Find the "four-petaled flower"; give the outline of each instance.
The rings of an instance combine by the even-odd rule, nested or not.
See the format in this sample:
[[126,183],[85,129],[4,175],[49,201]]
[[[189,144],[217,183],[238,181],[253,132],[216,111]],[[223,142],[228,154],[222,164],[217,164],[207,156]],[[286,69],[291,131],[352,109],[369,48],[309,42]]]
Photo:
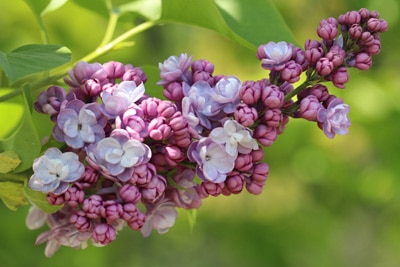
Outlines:
[[105,133],[104,128],[107,122],[105,117],[101,112],[98,105],[95,103],[84,104],[81,100],[72,100],[61,111],[57,117],[57,123],[53,129],[53,135],[55,139],[61,142],[64,142],[73,148],[81,148],[90,143],[98,142],[105,137]]
[[141,230],[143,236],[148,237],[153,229],[155,229],[161,234],[166,233],[169,229],[169,228],[173,226],[178,215],[175,204],[170,201],[165,200],[159,202],[153,207],[149,208],[146,214],[146,221]]
[[347,116],[350,109],[348,105],[344,103],[342,99],[336,98],[330,102],[327,108],[322,108],[318,110],[317,119],[322,125],[322,129],[327,137],[332,139],[336,134],[343,135],[348,133],[348,128],[351,124],[350,120]]
[[260,46],[257,54],[261,61],[263,68],[268,69],[280,70],[284,68],[285,63],[291,59],[292,55],[292,47],[287,43],[283,41],[277,43],[273,42],[270,42],[264,45]]
[[258,145],[255,139],[251,137],[251,131],[234,120],[226,120],[222,127],[215,128],[210,132],[210,138],[215,142],[219,144],[225,144],[226,150],[227,153],[232,156],[237,157],[238,153],[242,153],[246,154],[253,150],[258,150]]
[[224,145],[219,144],[215,142],[210,138],[205,138],[205,137],[191,144],[188,149],[188,159],[196,163],[197,163],[196,169],[196,173],[201,180],[206,181],[210,181],[216,183],[220,183],[225,181],[227,174],[233,170],[235,163],[236,156],[233,156],[227,153]]
[[107,117],[111,118],[115,118],[131,106],[138,100],[142,97],[145,91],[145,88],[142,82],[138,87],[134,81],[123,81],[115,88],[111,87],[110,90],[104,90],[101,94],[101,96],[103,103],[101,106],[102,111]]
[[99,169],[106,176],[114,176],[124,182],[128,181],[131,177],[133,173],[133,167],[142,164],[147,163],[151,157],[151,150],[147,145],[135,139],[130,138],[129,134],[125,130],[117,129],[113,131],[110,137],[104,138],[98,143],[89,145],[86,149],[89,163],[93,165],[93,167]]
[[34,174],[30,177],[29,186],[34,190],[46,193],[62,194],[69,188],[69,184],[79,179],[83,174],[85,169],[83,164],[79,160],[78,155],[72,152],[67,152],[63,153],[57,148],[52,147],[47,150],[44,155],[34,160],[33,167]]

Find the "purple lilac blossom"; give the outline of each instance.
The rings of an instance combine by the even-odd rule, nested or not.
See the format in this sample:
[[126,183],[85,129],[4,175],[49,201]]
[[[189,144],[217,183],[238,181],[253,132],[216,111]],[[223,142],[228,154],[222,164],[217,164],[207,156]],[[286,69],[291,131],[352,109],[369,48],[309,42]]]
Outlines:
[[240,98],[239,94],[241,86],[241,82],[238,78],[233,76],[224,77],[217,82],[215,86],[215,89],[211,96],[212,100],[222,109],[224,113],[229,114],[234,112],[236,105],[240,102]]
[[87,144],[97,142],[105,137],[105,133],[104,128],[106,124],[106,119],[101,112],[97,103],[83,104],[85,103],[79,100],[74,100],[67,103],[64,109],[62,109],[57,117],[57,123],[53,129],[53,135],[55,139],[61,142],[64,142],[73,148],[82,148]]
[[337,98],[330,102],[327,108],[322,108],[318,110],[317,119],[322,125],[322,129],[327,137],[332,139],[336,134],[343,135],[348,133],[348,128],[351,122],[347,116],[349,112],[349,106],[342,101],[344,100]]
[[147,238],[151,233],[153,229],[157,230],[161,234],[168,232],[169,228],[173,226],[178,215],[175,204],[172,202],[165,199],[160,201],[155,205],[147,209],[146,216],[146,220],[144,224],[141,229],[142,235]]
[[235,162],[236,157],[231,155],[226,152],[226,147],[213,141],[211,138],[206,138],[204,137],[199,140],[193,143],[189,147],[188,152],[188,159],[196,163],[197,163],[196,169],[196,173],[201,180],[205,181],[209,181],[215,183],[219,183],[225,181],[227,174],[233,170]]
[[264,45],[261,45],[258,50],[257,55],[261,61],[263,68],[271,70],[280,70],[284,67],[286,62],[290,60],[292,56],[292,46],[283,41],[277,43],[273,42],[270,42]]
[[55,120],[56,117],[60,110],[60,108],[63,102],[66,98],[66,93],[64,88],[57,86],[51,86],[45,91],[40,93],[38,97],[38,101],[34,103],[34,107],[37,112],[46,114],[51,115],[51,120]]
[[122,81],[116,88],[112,87],[108,90],[104,90],[101,94],[101,96],[103,103],[101,107],[102,112],[109,118],[115,118],[131,106],[138,100],[142,97],[145,91],[145,88],[142,82],[138,87],[134,81]]
[[157,83],[159,85],[165,85],[169,83],[177,81],[181,81],[189,83],[191,79],[190,73],[188,70],[192,63],[192,56],[188,57],[187,54],[181,54],[179,57],[175,56],[171,56],[166,60],[163,63],[159,63],[160,75],[162,80]]
[[[45,252],[46,257],[52,257],[57,250],[62,246],[66,246],[76,248],[81,248],[83,249],[87,247],[87,242],[92,236],[92,231],[82,232],[78,231],[73,224],[69,224],[69,218],[72,213],[72,209],[68,206],[64,206],[62,209],[52,214],[45,213],[36,207],[30,208],[26,223],[29,229],[37,229],[44,225],[46,222],[51,229],[42,233],[37,237],[35,244],[38,245],[47,241]],[[39,222],[34,220],[40,218]]]
[[57,148],[52,147],[47,150],[44,155],[34,160],[32,168],[34,173],[29,180],[29,186],[31,189],[45,193],[61,194],[68,190],[70,183],[79,179],[84,174],[84,165],[79,160],[78,155],[72,152],[67,152],[63,153]]
[[93,165],[93,167],[97,168],[106,176],[116,177],[120,180],[124,182],[128,181],[132,176],[134,167],[144,163],[147,163],[151,157],[151,150],[147,145],[135,139],[131,139],[128,133],[125,130],[117,129],[112,132],[111,136],[103,139],[98,143],[89,145],[86,149],[89,163]]
[[237,157],[238,153],[246,154],[253,150],[258,149],[258,145],[256,141],[252,138],[250,130],[237,122],[233,120],[226,120],[222,127],[218,127],[213,129],[209,136],[212,140],[218,144],[224,144],[226,148],[227,153],[232,156]]
[[241,86],[240,80],[233,76],[221,78],[213,88],[210,84],[204,81],[199,81],[190,86],[184,83],[184,94],[185,96],[182,100],[182,113],[192,127],[200,132],[203,127],[210,130],[213,126],[213,122],[217,121],[234,112],[236,106],[240,101],[240,96],[239,94]]
[[91,64],[83,61],[81,61],[76,64],[74,68],[68,72],[70,78],[65,77],[64,79],[65,83],[73,87],[79,88],[79,87],[85,83],[85,81],[91,79],[100,81],[102,84],[106,83],[107,79],[107,73],[103,68],[101,64],[96,62]]

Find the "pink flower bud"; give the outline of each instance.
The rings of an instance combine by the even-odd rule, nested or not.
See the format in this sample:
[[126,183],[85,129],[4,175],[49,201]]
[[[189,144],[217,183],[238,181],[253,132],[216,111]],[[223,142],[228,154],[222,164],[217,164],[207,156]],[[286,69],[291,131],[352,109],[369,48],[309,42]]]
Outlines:
[[108,200],[104,202],[103,201],[103,205],[100,209],[101,215],[102,217],[107,219],[107,222],[111,223],[111,222],[121,218],[123,214],[123,209],[121,204],[116,202],[115,200]]
[[357,24],[353,24],[355,25],[351,25],[348,31],[349,33],[350,38],[354,40],[356,40],[360,38],[363,32],[363,28],[359,25]]
[[223,192],[224,194],[224,191],[226,196],[228,192],[234,194],[238,194],[243,190],[244,184],[244,180],[243,176],[239,173],[234,173],[236,174],[229,175],[225,181],[225,186]]
[[83,202],[85,198],[85,194],[83,190],[80,189],[75,185],[71,187],[64,193],[64,199],[65,201],[69,206],[76,207]]
[[277,132],[277,128],[268,126],[264,124],[259,124],[256,128],[254,132],[253,137],[257,139],[258,142],[265,146],[271,146],[276,139],[278,134]]
[[317,115],[318,111],[322,106],[319,100],[313,95],[309,95],[301,100],[300,105],[300,115],[301,117],[311,121],[317,121]]
[[317,32],[318,36],[325,40],[334,40],[336,37],[338,33],[337,24],[336,20],[334,18],[330,18],[330,20],[325,20],[325,19],[321,21],[317,29]]
[[108,78],[112,80],[112,81],[118,78],[121,78],[125,72],[125,67],[122,63],[113,61],[110,61],[103,64],[103,69],[106,71]]
[[253,160],[251,154],[239,154],[235,161],[235,169],[239,170],[240,172],[244,172],[249,170],[252,168],[253,164]]
[[366,53],[360,53],[356,55],[355,62],[355,67],[361,70],[368,70],[372,65],[372,57]]
[[142,196],[142,201],[148,202],[149,203],[153,203],[163,197],[166,188],[166,184],[167,184],[166,180],[163,176],[159,175],[154,175],[151,179],[149,183],[142,187],[140,189]]
[[141,198],[141,194],[136,186],[129,184],[125,184],[120,188],[119,193],[120,196],[124,202],[131,203],[135,204],[139,202]]
[[245,103],[249,105],[253,105],[254,104],[260,99],[262,89],[261,84],[260,82],[252,81],[245,81],[242,85],[240,90],[239,93],[241,100]]
[[282,117],[282,113],[280,109],[278,108],[272,108],[274,109],[269,109],[265,111],[264,118],[265,124],[271,127],[279,127],[280,123],[281,125]]
[[93,233],[93,238],[96,243],[99,243],[103,245],[107,245],[109,244],[116,239],[116,231],[114,227],[108,224],[104,223],[99,223],[101,224],[96,225]]
[[255,107],[249,107],[247,104],[243,103],[239,103],[236,107],[235,111],[234,112],[234,117],[236,121],[246,127],[253,125],[258,118],[258,113]]
[[163,93],[166,98],[172,101],[181,101],[184,96],[183,91],[182,83],[180,82],[172,82],[165,85],[164,84],[164,88]]
[[283,104],[284,98],[284,94],[280,90],[278,86],[272,84],[272,85],[267,86],[262,89],[262,100],[265,106],[269,108],[280,108]]
[[343,67],[339,67],[341,68],[336,69],[333,74],[332,77],[332,81],[334,85],[338,88],[344,89],[345,87],[345,83],[347,83],[349,79],[349,74],[348,76],[347,68]]
[[93,225],[93,224],[92,220],[88,217],[86,215],[84,211],[80,210],[70,216],[69,221],[72,224],[80,231],[89,231],[92,229]]
[[334,66],[332,62],[327,58],[323,57],[318,60],[316,64],[316,69],[318,73],[322,76],[326,76],[330,74],[333,70]]

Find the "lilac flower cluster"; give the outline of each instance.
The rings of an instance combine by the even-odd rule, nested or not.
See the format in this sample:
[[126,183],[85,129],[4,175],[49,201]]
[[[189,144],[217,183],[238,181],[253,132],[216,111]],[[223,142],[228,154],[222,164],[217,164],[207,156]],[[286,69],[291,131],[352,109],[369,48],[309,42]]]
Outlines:
[[[41,93],[35,105],[37,111],[49,115],[54,124],[53,138],[61,143],[58,148],[52,147],[35,160],[29,184],[32,189],[45,193],[49,204],[61,207],[54,214],[45,214],[37,207],[32,208],[27,220],[28,226],[34,230],[46,223],[51,229],[39,235],[36,244],[47,242],[45,254],[51,257],[60,246],[86,247],[88,240],[99,247],[115,241],[118,231],[127,226],[134,230],[140,230],[145,238],[154,229],[163,234],[175,223],[177,208],[192,209],[199,208],[204,197],[237,194],[245,189],[252,194],[261,194],[270,169],[264,160],[264,147],[271,146],[284,129],[290,118],[303,118],[317,123],[327,137],[332,138],[337,134],[347,134],[350,123],[348,118],[349,106],[329,92],[323,82],[329,82],[342,89],[349,78],[347,70],[350,66],[366,71],[372,64],[372,56],[380,52],[379,33],[386,31],[387,24],[376,11],[362,9],[341,15],[338,20],[331,18],[322,20],[316,31],[321,40],[307,40],[304,50],[286,42],[270,42],[259,46],[257,56],[263,68],[269,71],[268,79],[242,81],[237,77],[214,74],[214,64],[206,60],[193,61],[189,55],[172,56],[159,65],[161,79],[157,84],[163,87],[164,100],[146,95],[145,85],[147,78],[141,68],[112,61],[103,64],[79,62],[64,80],[68,88],[53,86]],[[296,87],[301,75],[305,75],[305,81]]]

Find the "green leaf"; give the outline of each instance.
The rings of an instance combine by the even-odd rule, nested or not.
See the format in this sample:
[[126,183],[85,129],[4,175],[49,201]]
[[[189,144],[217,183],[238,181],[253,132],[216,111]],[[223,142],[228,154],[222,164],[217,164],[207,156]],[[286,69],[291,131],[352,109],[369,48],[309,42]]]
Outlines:
[[63,205],[58,206],[52,205],[48,202],[46,198],[46,194],[45,194],[41,192],[32,190],[26,183],[23,189],[24,194],[28,200],[39,208],[43,211],[47,213],[53,213],[57,211],[63,207]]
[[108,8],[105,0],[73,0],[73,2],[84,8],[85,8],[102,16],[107,17],[109,16],[110,12]]
[[7,173],[15,169],[21,162],[21,161],[18,156],[14,151],[6,151],[1,153],[0,154],[0,173]]
[[25,91],[23,91],[23,116],[19,126],[12,135],[5,139],[0,139],[0,148],[4,151],[13,151],[20,157],[21,163],[13,172],[18,172],[23,171],[31,167],[34,159],[40,154],[41,148],[41,143],[31,116],[30,107],[26,97]]
[[222,0],[217,2],[218,6],[214,0],[164,0],[162,3],[162,14],[161,19],[166,22],[171,22],[195,25],[213,30],[242,45],[255,51],[259,45],[277,39],[295,43],[293,36],[284,22],[282,18],[269,0],[255,0],[250,3],[246,0]]
[[133,12],[139,14],[144,17],[150,20],[156,20],[160,18],[161,14],[161,0],[138,0],[136,1],[130,1],[129,3],[123,4],[116,8],[117,12],[121,13],[122,14],[128,12]]
[[32,74],[40,72],[47,71],[71,61],[71,51],[67,48],[63,46],[52,44],[32,44],[20,47],[9,53],[0,52],[0,65],[9,79],[11,84],[23,78]]
[[267,0],[252,0],[250,5],[249,1],[239,0],[215,0],[219,10],[230,28],[236,33],[256,46],[273,41],[277,42],[280,41],[284,41],[296,44],[297,42],[288,26],[281,15],[271,1]]
[[35,14],[35,15],[39,17],[45,14],[55,10],[59,8],[65,4],[68,0],[24,0],[24,1],[32,10]]
[[5,205],[10,209],[16,211],[19,206],[28,204],[25,197],[24,193],[23,188],[24,187],[22,183],[6,182],[0,182],[0,197]]

